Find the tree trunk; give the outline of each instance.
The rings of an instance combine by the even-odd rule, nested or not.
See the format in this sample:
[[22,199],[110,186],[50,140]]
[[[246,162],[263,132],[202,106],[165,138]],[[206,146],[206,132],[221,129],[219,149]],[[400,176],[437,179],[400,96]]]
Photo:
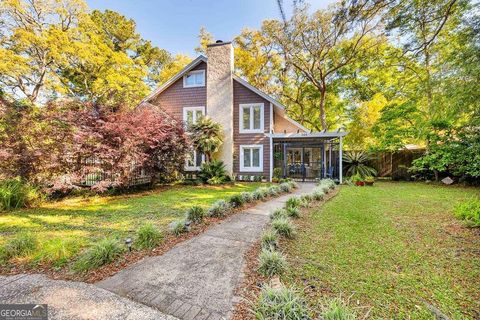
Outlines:
[[320,117],[321,125],[323,130],[327,130],[328,128],[326,117],[325,103],[326,95],[326,89],[324,85],[323,88],[320,89]]

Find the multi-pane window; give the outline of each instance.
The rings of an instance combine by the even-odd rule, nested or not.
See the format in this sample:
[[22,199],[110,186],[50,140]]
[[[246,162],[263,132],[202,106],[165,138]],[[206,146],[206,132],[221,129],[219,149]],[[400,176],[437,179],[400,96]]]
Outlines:
[[201,87],[205,86],[205,70],[196,70],[190,72],[183,77],[183,84],[184,88],[193,87]]
[[240,133],[262,133],[264,130],[264,104],[240,104]]
[[200,118],[204,116],[205,112],[205,108],[203,107],[184,107],[183,110],[183,119],[187,127],[197,122]]
[[240,171],[245,172],[259,172],[263,171],[263,145],[240,145]]
[[196,150],[194,150],[189,153],[187,157],[185,166],[185,170],[190,171],[200,170],[201,165],[204,161],[205,159],[204,155]]

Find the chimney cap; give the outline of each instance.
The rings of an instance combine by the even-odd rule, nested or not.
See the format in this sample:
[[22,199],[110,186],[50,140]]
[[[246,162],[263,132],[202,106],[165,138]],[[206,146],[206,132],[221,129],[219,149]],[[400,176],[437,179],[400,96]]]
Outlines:
[[231,44],[230,40],[229,42],[225,42],[221,40],[216,40],[215,43],[208,44],[207,47],[210,47],[219,46]]

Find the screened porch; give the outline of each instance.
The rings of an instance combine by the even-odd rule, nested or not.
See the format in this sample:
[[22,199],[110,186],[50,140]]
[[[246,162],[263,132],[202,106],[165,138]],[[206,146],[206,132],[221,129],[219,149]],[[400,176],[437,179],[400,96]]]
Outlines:
[[279,174],[283,178],[290,178],[299,181],[315,181],[326,178],[332,179],[339,183],[343,181],[342,172],[342,140],[347,132],[320,132],[318,133],[276,134],[272,134],[273,170],[275,176]]

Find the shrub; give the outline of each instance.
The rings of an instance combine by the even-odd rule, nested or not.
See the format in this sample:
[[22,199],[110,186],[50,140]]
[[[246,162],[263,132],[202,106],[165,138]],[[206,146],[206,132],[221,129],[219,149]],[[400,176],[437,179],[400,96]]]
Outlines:
[[471,227],[480,227],[480,199],[471,199],[460,204],[455,207],[455,216],[459,219],[463,220],[466,226]]
[[119,257],[124,250],[120,244],[116,239],[112,238],[104,238],[85,251],[78,259],[75,263],[73,267],[75,272],[84,272],[101,266],[112,262]]
[[3,254],[6,260],[15,257],[20,257],[28,255],[33,253],[37,249],[38,245],[38,241],[36,237],[33,233],[20,233],[8,241],[4,246],[4,252]]
[[300,210],[296,207],[288,207],[286,211],[288,216],[294,218],[299,218],[300,216]]
[[40,195],[36,189],[29,184],[24,182],[19,179],[11,179],[0,182],[0,210],[9,210],[29,206],[33,204],[40,199]]
[[238,195],[233,195],[229,200],[230,205],[234,208],[237,208],[243,205],[244,203],[244,201],[241,195],[237,194]]
[[253,201],[254,201],[254,200],[253,196],[251,192],[242,192],[241,195],[242,198],[244,203],[249,203]]
[[305,194],[301,196],[301,200],[305,206],[309,206],[312,201],[314,200],[314,198],[313,194]]
[[202,208],[198,206],[194,206],[190,208],[189,208],[186,213],[186,220],[190,221],[194,223],[198,223],[202,222],[203,219],[205,214],[205,210]]
[[293,238],[295,231],[294,227],[289,219],[284,217],[280,217],[275,219],[272,221],[272,227],[278,234],[287,238]]
[[256,305],[254,308],[255,317],[259,320],[306,320],[310,319],[306,302],[302,296],[294,289],[285,287],[273,288],[269,286],[264,286],[261,291]]
[[213,177],[207,180],[207,184],[214,185],[219,185],[225,183],[226,181],[224,177]]
[[269,214],[271,220],[275,220],[274,219],[287,217],[288,215],[285,209],[277,209],[271,213],[270,212],[270,216]]
[[282,168],[277,168],[279,167],[275,168],[274,167],[272,176],[277,179],[280,179],[282,175]]
[[278,234],[273,230],[268,230],[263,233],[261,239],[261,245],[263,249],[272,250],[276,249],[278,244]]
[[229,203],[224,200],[217,200],[208,210],[208,215],[212,217],[219,217],[224,216],[226,212],[230,209],[230,207]]
[[220,181],[222,183],[229,180],[229,178],[226,172],[224,163],[219,160],[213,160],[209,162],[204,162],[201,166],[200,170],[198,173],[198,177],[206,184],[210,179],[215,178],[213,181],[217,182]]
[[327,302],[322,308],[321,314],[324,320],[354,320],[358,317],[356,315],[341,298],[334,298]]
[[286,204],[286,208],[297,208],[301,205],[301,201],[300,200],[298,197],[291,197],[287,200]]
[[69,262],[70,258],[77,254],[80,248],[80,244],[76,240],[72,239],[68,239],[54,238],[56,239],[47,240],[43,245],[40,252],[36,256],[34,260],[40,262],[49,263],[58,268],[64,265]]
[[362,176],[362,177],[367,176],[375,176],[378,172],[374,169],[366,164],[372,159],[370,155],[363,151],[348,151],[344,153],[343,158],[344,167],[346,171],[346,176],[352,176],[358,174]]
[[261,275],[270,277],[272,276],[284,274],[287,269],[288,265],[286,260],[284,256],[279,252],[274,250],[270,250],[262,249],[262,250],[259,256],[259,266],[258,270]]
[[177,220],[171,223],[171,230],[174,235],[177,236],[182,235],[180,234],[188,232],[188,227],[185,220]]
[[159,245],[163,238],[162,232],[151,223],[148,223],[143,225],[138,229],[137,234],[136,245],[142,249],[153,248]]

